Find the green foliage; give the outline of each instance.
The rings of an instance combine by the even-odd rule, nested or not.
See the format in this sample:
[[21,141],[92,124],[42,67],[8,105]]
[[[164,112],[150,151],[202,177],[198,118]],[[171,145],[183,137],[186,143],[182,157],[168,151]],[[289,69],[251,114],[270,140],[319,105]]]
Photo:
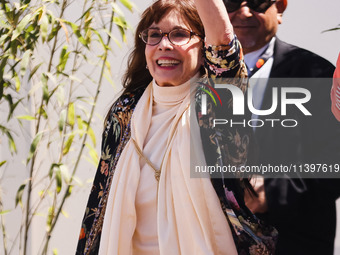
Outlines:
[[333,31],[340,30],[340,24],[338,24],[337,27],[336,27],[322,31],[324,34],[324,32],[328,32]]
[[[60,214],[67,215],[63,210],[64,203],[72,194],[73,187],[77,185],[76,178],[77,169],[81,159],[86,159],[94,164],[98,164],[98,156],[95,149],[96,140],[92,125],[95,114],[95,108],[103,79],[106,78],[108,83],[112,84],[111,66],[108,58],[116,46],[121,47],[121,41],[126,42],[126,34],[131,28],[125,17],[125,13],[134,11],[135,5],[129,0],[110,1],[102,0],[71,1],[67,0],[55,1],[31,1],[27,0],[17,1],[1,0],[0,5],[0,107],[6,110],[5,118],[0,118],[0,140],[7,140],[9,149],[13,158],[0,158],[1,169],[9,166],[21,148],[17,144],[20,138],[30,133],[30,147],[25,158],[17,159],[23,163],[23,171],[27,171],[28,179],[18,186],[14,205],[20,205],[23,217],[19,235],[23,237],[10,247],[4,246],[2,253],[7,254],[18,246],[19,251],[14,251],[14,253],[27,255],[27,243],[30,225],[35,215],[46,215],[46,225],[40,230],[46,232],[42,245],[41,254],[57,254],[57,248],[49,250],[48,244]],[[0,216],[4,217],[13,212],[8,208],[0,209]],[[49,204],[49,208],[41,207],[43,200]],[[73,11],[82,3],[82,11]],[[31,203],[38,195],[40,203]],[[117,39],[114,31],[118,31],[121,40]],[[4,230],[2,234],[5,243],[6,236]],[[29,125],[33,131],[25,130]],[[39,192],[35,187],[40,184]],[[65,13],[72,13],[67,17]]]
[[9,149],[11,153],[13,153],[17,152],[16,146],[14,140],[12,136],[12,132],[4,126],[0,125],[0,129],[2,133],[3,134],[7,136],[9,145]]
[[33,140],[30,147],[29,153],[28,155],[26,164],[28,164],[30,160],[31,160],[35,153],[37,149],[39,143],[42,137],[42,133],[38,133]]
[[17,192],[15,201],[15,205],[16,207],[19,203],[22,207],[23,204],[22,203],[22,198],[24,190],[26,186],[26,183],[25,183],[21,185],[20,186]]

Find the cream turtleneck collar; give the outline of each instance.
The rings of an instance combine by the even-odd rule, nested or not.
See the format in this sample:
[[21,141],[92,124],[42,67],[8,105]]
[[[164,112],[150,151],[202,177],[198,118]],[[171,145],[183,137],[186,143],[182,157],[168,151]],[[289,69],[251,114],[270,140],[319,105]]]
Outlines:
[[156,81],[154,79],[152,83],[153,95],[153,99],[156,104],[164,105],[165,106],[176,105],[182,102],[183,100],[188,94],[190,90],[190,80],[189,80],[183,84],[176,86],[161,86],[157,85]]

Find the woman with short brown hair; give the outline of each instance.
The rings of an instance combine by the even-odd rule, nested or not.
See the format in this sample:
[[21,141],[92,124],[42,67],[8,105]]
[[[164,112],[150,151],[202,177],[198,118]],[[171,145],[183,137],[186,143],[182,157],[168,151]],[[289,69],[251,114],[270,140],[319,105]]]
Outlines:
[[[207,75],[215,78],[230,77],[247,77],[240,44],[235,36],[222,0],[160,0],[153,3],[143,14],[136,32],[135,47],[129,58],[128,68],[123,80],[124,90],[121,97],[114,103],[107,117],[102,146],[102,154],[83,222],[77,250],[77,254],[139,254],[183,255],[216,254],[273,254],[277,232],[272,228],[263,226],[245,206],[243,200],[243,188],[249,184],[247,180],[218,178],[190,178],[190,160],[195,159],[200,165],[245,165],[249,156],[249,144],[251,131],[234,128],[220,131],[212,127],[209,119],[214,112],[210,111],[207,117],[198,112],[194,122],[190,122],[190,100],[193,96],[189,89],[198,85],[190,79]],[[201,138],[208,141],[210,150],[203,148]],[[246,90],[246,83],[236,83]],[[196,91],[196,99],[203,94]],[[193,150],[190,150],[190,142],[194,143]]]

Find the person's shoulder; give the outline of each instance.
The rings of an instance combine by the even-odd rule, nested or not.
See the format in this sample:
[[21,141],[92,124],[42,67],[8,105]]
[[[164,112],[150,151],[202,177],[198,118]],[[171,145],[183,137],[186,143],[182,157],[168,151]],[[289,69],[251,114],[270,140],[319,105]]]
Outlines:
[[143,94],[146,88],[146,85],[145,87],[141,87],[131,91],[123,90],[116,95],[114,101],[113,99],[114,102],[111,106],[106,117],[106,122],[111,120],[113,116],[115,116],[122,117],[123,115],[117,113],[122,113],[129,114],[129,112],[133,111],[136,105]]
[[306,60],[309,60],[313,62],[317,62],[319,64],[334,67],[329,61],[318,55],[308,50],[288,43],[276,38],[276,45],[274,50],[279,50],[286,55],[289,55],[291,58],[293,55],[294,59]]
[[318,55],[310,51],[294,45],[288,43],[276,38],[274,49],[274,64],[273,68],[280,69],[280,73],[284,71],[290,71],[291,76],[310,77],[332,77],[335,67],[329,61]]

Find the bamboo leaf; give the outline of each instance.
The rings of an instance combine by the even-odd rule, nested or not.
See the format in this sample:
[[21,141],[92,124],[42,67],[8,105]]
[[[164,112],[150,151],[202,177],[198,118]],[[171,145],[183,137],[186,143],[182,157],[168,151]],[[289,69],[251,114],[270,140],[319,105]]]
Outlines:
[[11,95],[9,94],[5,96],[5,98],[8,102],[10,110],[8,115],[7,120],[8,122],[12,117],[14,112],[19,103],[24,99],[22,98],[18,100],[18,101],[14,103]]
[[9,37],[8,34],[3,34],[2,36],[1,34],[0,41],[0,45],[4,45],[6,40],[8,40]]
[[80,82],[82,82],[80,81],[82,80],[77,77],[73,75],[69,75],[69,79],[73,81]]
[[99,41],[105,50],[106,49],[108,48],[106,44],[105,44],[101,35],[97,30],[93,29],[92,31],[96,34],[99,40]]
[[48,116],[44,108],[44,106],[40,107],[39,106],[38,113],[39,114],[41,114],[46,120],[48,117]]
[[32,16],[31,14],[27,14],[20,22],[16,28],[16,30],[17,30],[21,33],[29,22],[31,20]]
[[118,16],[120,17],[115,17],[113,18],[113,22],[117,25],[122,37],[122,39],[125,43],[127,41],[125,33],[125,31],[128,27],[128,25],[125,20],[122,16]]
[[21,60],[21,62],[20,75],[23,76],[25,75],[31,54],[31,50],[27,50],[24,54]]
[[44,83],[42,87],[43,91],[43,98],[46,102],[46,104],[47,104],[50,97],[49,96],[49,92],[48,87],[46,82],[45,85]]
[[13,102],[12,95],[10,94],[6,95],[4,97],[8,103],[10,108],[13,108],[14,103]]
[[30,80],[39,68],[43,63],[41,63],[39,64],[34,67],[33,68],[30,72],[29,80]]
[[66,39],[68,43],[69,41],[69,35],[68,30],[66,26],[62,20],[59,20],[59,22],[65,33]]
[[56,84],[57,86],[57,81],[55,75],[54,75],[50,72],[45,72],[47,73],[43,73],[47,76],[48,80],[51,80],[55,86]]
[[29,115],[19,115],[21,116],[16,116],[17,119],[21,119],[31,121],[31,120],[35,120],[37,119],[33,116]]
[[77,120],[78,128],[79,130],[83,130],[83,120],[82,120],[80,115],[77,115]]
[[78,186],[84,187],[84,183],[83,182],[79,177],[75,176],[73,176],[72,179],[72,183],[73,183]]
[[62,164],[63,163],[53,163],[50,168],[49,173],[49,178],[51,179],[53,175],[54,169],[57,168],[59,169]]
[[10,212],[12,210],[2,210],[4,211],[0,211],[0,215],[4,215]]
[[52,228],[51,227],[55,214],[54,210],[55,210],[54,206],[50,206],[52,207],[49,207],[47,219],[47,229],[48,231]]
[[111,37],[112,40],[116,43],[119,48],[122,48],[122,45],[117,38],[113,36],[111,32],[106,29],[104,29],[104,32]]
[[2,99],[3,95],[4,86],[5,84],[3,80],[1,80],[0,83],[0,101]]
[[105,65],[110,76],[112,76],[111,70],[111,66],[109,61],[105,61]]
[[64,216],[65,218],[69,218],[69,215],[66,211],[62,210],[61,211],[61,212]]
[[46,190],[42,190],[38,192],[39,197],[42,199],[44,195],[45,191]]
[[22,208],[22,197],[26,184],[27,183],[25,183],[21,185],[18,190],[16,195],[15,202],[15,207],[17,207],[18,203]]
[[60,167],[61,175],[65,182],[68,184],[70,183],[71,177],[67,166],[65,165],[61,165]]
[[96,146],[96,137],[94,132],[92,128],[90,127],[89,126],[88,134],[90,137],[94,146]]
[[90,44],[92,37],[92,33],[90,28],[91,28],[90,26],[93,19],[93,17],[92,17],[90,12],[88,10],[86,13],[85,11],[84,22],[84,29],[83,27],[85,34],[84,32],[85,36],[85,39],[88,45],[89,44]]
[[27,14],[20,22],[16,27],[16,28],[13,32],[12,36],[11,41],[14,41],[23,31],[26,26],[30,21],[32,16],[31,14]]
[[128,25],[125,19],[123,18],[125,17],[119,16],[120,17],[115,16],[113,19],[113,22],[120,27],[124,29],[128,28]]
[[73,143],[74,135],[70,135],[64,146],[63,153],[63,155],[66,155],[69,151],[72,144]]
[[[48,42],[49,42],[54,38],[55,38],[56,35],[60,29],[58,25],[54,26],[50,26],[52,27],[51,31],[48,36],[47,41]],[[65,38],[67,39],[67,43],[68,41],[69,43],[68,38]]]
[[88,48],[87,42],[86,41],[81,34],[80,29],[80,27],[75,24],[71,22],[67,22],[67,25],[68,23],[71,27],[74,33],[78,39],[79,42]]
[[93,161],[92,157],[85,157],[87,156],[84,157],[86,161],[87,160],[90,164],[92,164],[93,167],[97,167],[98,165],[98,161]]
[[63,86],[58,86],[56,94],[57,99],[59,106],[63,106],[65,101],[65,91]]
[[73,186],[71,185],[70,185],[67,191],[66,198],[70,196],[71,195],[73,190]]
[[1,100],[4,94],[3,94],[5,83],[4,78],[3,80],[3,76],[7,62],[8,56],[5,57],[4,56],[0,64],[0,78],[1,76],[0,83],[0,100]]
[[52,11],[47,10],[47,14],[49,23],[51,28],[51,32],[48,35],[47,40],[48,42],[52,40],[56,35],[60,29],[59,23],[56,23],[56,19]]
[[1,162],[0,163],[0,167],[6,163],[7,161],[6,160]]
[[98,155],[96,151],[90,144],[87,143],[85,144],[86,146],[89,150],[89,154],[92,160],[92,162],[94,165],[98,165],[99,160]]
[[[30,5],[26,4],[25,5],[21,5],[19,8],[19,10],[24,10]],[[27,0],[26,1],[22,1],[23,3],[27,2]]]
[[112,79],[112,74],[107,70],[106,69],[103,75],[109,83],[113,86],[115,85],[113,80]]
[[128,9],[132,12],[133,12],[133,9],[135,6],[133,3],[128,0],[120,0],[121,3]]
[[14,71],[14,75],[13,79],[14,77],[16,92],[18,92],[20,90],[21,84],[18,74],[15,72]]
[[62,49],[61,52],[59,59],[59,63],[57,67],[58,72],[63,72],[65,68],[66,64],[67,63],[70,52],[67,52],[67,48],[68,48],[66,44]]
[[29,162],[32,158],[35,152],[36,152],[37,146],[40,141],[42,137],[42,133],[41,132],[37,134],[34,139],[32,143],[31,144],[30,149],[27,160],[27,165]]
[[93,8],[93,6],[89,7],[91,8],[88,8],[78,20],[80,20],[84,18],[85,16],[90,15],[91,12],[90,12]]
[[73,127],[75,123],[75,110],[74,103],[70,103],[68,110],[68,121],[69,125],[73,128]]
[[338,30],[340,29],[340,24],[338,24],[338,26],[333,28],[322,31],[322,33],[327,32]]
[[47,38],[48,32],[48,21],[49,23],[47,15],[45,12],[42,15],[41,20],[40,29],[42,41],[45,42]]
[[111,2],[111,5],[113,9],[113,11],[116,15],[120,16],[124,16],[124,13],[120,8],[115,2]]
[[48,84],[47,86],[48,78],[48,77],[44,72],[41,77],[42,84],[43,96],[43,100],[47,102],[49,97]]
[[60,193],[62,186],[62,182],[61,171],[59,167],[58,170],[55,171],[56,183],[56,192],[59,193]]
[[[85,114],[86,118],[89,118],[90,114],[89,110],[85,107],[79,104],[77,106],[78,110],[79,109]],[[83,119],[83,124],[86,125],[87,125],[87,122],[84,120]],[[84,101],[84,102],[89,104],[90,106],[90,102],[86,102],[85,100],[79,99],[83,101]]]
[[12,56],[16,56],[17,52],[20,48],[20,42],[17,40],[15,40],[11,42],[8,46],[10,49],[11,54]]
[[7,130],[6,134],[8,138],[10,150],[12,154],[13,153],[17,152],[16,146],[13,138],[10,132],[8,131]]
[[0,76],[2,79],[4,72],[5,74],[5,68],[7,64],[7,59],[8,61],[9,56],[4,57],[3,55],[2,60],[0,64]]
[[335,31],[340,29],[340,27],[335,27],[337,28],[334,28],[322,31],[322,33],[327,32]]
[[60,118],[58,122],[58,127],[60,132],[62,132],[66,121],[66,110],[64,110],[66,109],[62,110],[60,114]]

